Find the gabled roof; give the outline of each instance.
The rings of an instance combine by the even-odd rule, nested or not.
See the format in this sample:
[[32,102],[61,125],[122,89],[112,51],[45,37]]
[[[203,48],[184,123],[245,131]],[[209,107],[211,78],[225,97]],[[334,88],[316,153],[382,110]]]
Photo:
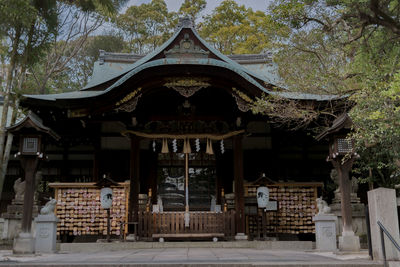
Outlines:
[[86,90],[92,88],[105,82],[126,74],[138,67],[150,61],[155,57],[167,49],[176,39],[183,29],[190,29],[196,38],[213,54],[220,60],[233,66],[242,72],[261,80],[266,83],[269,83],[269,81],[260,75],[252,71],[247,69],[214,48],[210,44],[203,40],[194,28],[191,19],[187,17],[181,20],[177,31],[164,43],[152,52],[144,56],[126,68],[122,69],[120,72],[116,72],[109,76],[106,80],[101,80],[93,79],[81,90]]
[[26,117],[17,123],[9,127],[7,127],[7,131],[13,133],[17,132],[23,129],[24,128],[32,128],[39,132],[42,132],[47,134],[54,138],[55,140],[59,140],[60,138],[61,137],[50,128],[44,125],[42,120],[34,113],[31,110]]
[[351,119],[347,113],[343,113],[334,120],[331,126],[318,135],[316,138],[319,141],[327,137],[331,136],[331,135],[340,131],[343,129],[349,129],[352,127],[353,123]]
[[[129,59],[135,62],[131,64],[125,64],[121,61],[123,55],[114,53],[113,57],[119,59],[119,63],[112,68],[108,68],[106,72],[102,72],[101,77],[94,77],[81,91],[58,94],[48,95],[24,95],[28,99],[35,99],[43,101],[50,101],[91,98],[105,94],[115,88],[119,86],[133,76],[146,69],[157,66],[174,65],[205,65],[224,68],[229,70],[237,74],[264,93],[291,99],[298,99],[322,101],[338,99],[340,97],[332,95],[320,95],[300,93],[294,93],[286,91],[273,91],[267,88],[277,87],[283,89],[283,85],[278,84],[277,75],[273,76],[263,75],[238,63],[239,62],[245,63],[251,61],[261,62],[266,59],[264,55],[237,55],[229,57],[224,55],[202,39],[194,28],[191,19],[187,18],[181,20],[177,30],[172,37],[152,52],[142,57],[132,55]],[[201,44],[205,48],[204,50],[194,44],[194,40],[188,40],[193,43],[194,48],[191,52],[191,57],[179,58],[172,55],[179,52],[174,50],[183,48],[170,47],[177,42],[181,32],[188,29],[194,35],[196,42]],[[100,61],[95,64],[103,64],[100,57]]]

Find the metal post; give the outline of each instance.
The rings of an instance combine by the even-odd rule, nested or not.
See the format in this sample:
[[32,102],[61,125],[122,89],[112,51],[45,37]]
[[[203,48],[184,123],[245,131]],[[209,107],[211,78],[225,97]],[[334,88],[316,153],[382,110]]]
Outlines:
[[110,242],[110,225],[111,227],[110,222],[110,209],[107,209],[107,242]]
[[185,153],[185,211],[188,212],[189,212],[189,195],[188,188],[189,176],[188,159],[189,156],[188,153]]
[[369,216],[369,212],[368,205],[365,205],[365,214],[366,220],[367,232],[367,236],[368,248],[369,254],[371,258],[372,261],[373,259],[372,245],[371,240],[371,229]]
[[190,223],[189,206],[189,191],[188,187],[189,177],[189,166],[188,168],[189,160],[189,154],[187,153],[185,153],[185,213],[184,217],[185,227],[189,227]]
[[387,267],[386,257],[385,246],[384,239],[384,235],[382,227],[380,227],[381,243],[382,250],[384,263],[384,267]]

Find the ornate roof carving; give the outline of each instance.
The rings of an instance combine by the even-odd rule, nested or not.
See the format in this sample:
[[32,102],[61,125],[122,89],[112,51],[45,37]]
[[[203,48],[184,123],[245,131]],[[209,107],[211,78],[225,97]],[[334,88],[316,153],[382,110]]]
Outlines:
[[163,52],[167,58],[177,58],[182,57],[189,56],[192,58],[207,58],[209,54],[209,51],[206,51],[195,45],[193,40],[189,37],[188,33],[184,34],[184,38],[181,40],[179,45],[177,45],[171,49]]

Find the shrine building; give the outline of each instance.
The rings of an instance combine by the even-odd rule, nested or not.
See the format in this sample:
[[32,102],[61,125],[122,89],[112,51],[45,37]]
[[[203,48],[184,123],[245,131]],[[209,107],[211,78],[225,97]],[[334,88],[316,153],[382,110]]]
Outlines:
[[[105,211],[100,207],[99,190],[94,184],[106,177],[119,184],[113,187],[113,202],[111,210],[111,236],[125,236],[135,234],[140,240],[177,239],[205,239],[212,238],[227,239],[242,238],[251,240],[270,237],[309,240],[314,239],[315,227],[312,218],[317,211],[315,199],[322,194],[324,182],[329,179],[331,164],[327,162],[328,144],[324,141],[318,142],[305,130],[294,131],[271,123],[266,115],[253,115],[251,108],[255,100],[265,95],[273,95],[318,107],[343,101],[334,96],[295,93],[287,90],[280,79],[270,54],[248,55],[223,55],[200,37],[189,19],[183,19],[172,37],[154,51],[144,56],[101,51],[99,59],[95,64],[92,79],[84,88],[73,92],[43,95],[23,95],[20,106],[29,110],[40,122],[59,136],[59,140],[49,139],[45,141],[45,152],[49,160],[41,164],[42,181],[52,189],[57,200],[56,215],[59,219],[57,233],[61,240],[104,236],[106,232]],[[268,187],[270,205],[266,210],[257,208],[256,189],[262,185]],[[11,160],[9,174],[18,177],[18,160]]]

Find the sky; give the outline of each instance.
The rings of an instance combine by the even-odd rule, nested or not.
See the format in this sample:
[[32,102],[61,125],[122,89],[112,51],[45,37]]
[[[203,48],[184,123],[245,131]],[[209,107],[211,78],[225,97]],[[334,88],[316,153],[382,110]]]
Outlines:
[[[273,0],[234,0],[240,5],[244,5],[248,8],[252,8],[253,10],[257,10],[266,11],[268,4]],[[201,14],[202,16],[206,14],[210,14],[214,8],[218,6],[223,0],[207,0],[207,5],[205,9]],[[178,11],[179,8],[184,0],[164,0],[166,3],[169,10],[170,11]],[[148,3],[152,1],[150,0],[130,0],[123,11],[121,12],[125,12],[126,8],[132,5],[139,5],[143,3]]]

